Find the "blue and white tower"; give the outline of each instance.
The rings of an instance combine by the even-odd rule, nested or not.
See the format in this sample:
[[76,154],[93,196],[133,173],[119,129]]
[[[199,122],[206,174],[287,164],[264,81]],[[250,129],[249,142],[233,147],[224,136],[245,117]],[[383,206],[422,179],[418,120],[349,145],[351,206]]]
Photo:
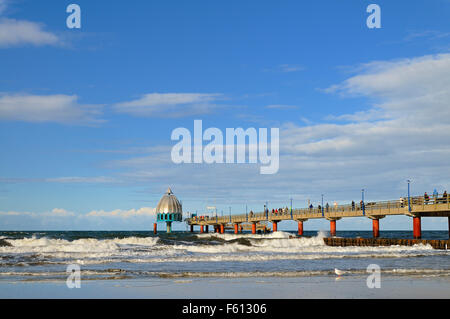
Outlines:
[[182,222],[182,205],[169,187],[167,191],[160,200],[156,208],[157,220],[159,222],[166,222],[167,226],[167,233],[171,233],[172,222],[177,221]]

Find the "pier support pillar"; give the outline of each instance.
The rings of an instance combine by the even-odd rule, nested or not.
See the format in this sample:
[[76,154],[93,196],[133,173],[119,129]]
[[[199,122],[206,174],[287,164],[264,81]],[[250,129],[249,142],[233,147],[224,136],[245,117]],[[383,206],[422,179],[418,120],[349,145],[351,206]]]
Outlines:
[[336,220],[330,220],[330,235],[333,236],[331,237],[336,236]]
[[303,236],[303,221],[298,221],[298,234],[299,236]]
[[154,227],[153,228],[154,234],[157,234],[157,223],[154,223]]
[[166,225],[167,223],[167,227],[166,230],[167,228],[167,233],[171,233],[172,227],[171,226],[172,222],[167,222]]
[[252,234],[256,234],[256,224],[254,221],[252,224]]
[[273,232],[277,232],[277,227],[278,221],[274,221],[273,224]]
[[236,223],[234,226],[234,233],[237,234],[238,234],[239,230],[239,225]]
[[220,233],[223,234],[224,234],[225,230],[225,226],[226,225],[222,224],[220,226]]
[[208,233],[209,233],[209,225],[206,225],[205,228],[205,232]]
[[190,232],[193,233],[194,231],[194,225],[190,225]]
[[379,219],[374,219],[372,220],[373,226],[373,236],[374,238],[378,238],[379,236]]
[[200,227],[200,233],[204,233],[204,227],[202,224]]
[[[240,224],[239,229],[239,230],[242,235],[243,231],[243,226],[241,225]],[[449,221],[450,223],[450,218]]]
[[449,229],[448,227],[449,231],[449,239],[450,237],[450,217],[448,217],[448,225]]
[[421,237],[421,217],[420,217],[416,216],[418,217],[413,217],[413,238],[416,239],[420,239]]

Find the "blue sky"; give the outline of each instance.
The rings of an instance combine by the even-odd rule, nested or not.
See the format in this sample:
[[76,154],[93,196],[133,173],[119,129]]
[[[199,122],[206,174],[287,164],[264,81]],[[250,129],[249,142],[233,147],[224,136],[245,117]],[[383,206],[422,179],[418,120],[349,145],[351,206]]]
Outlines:
[[[258,212],[267,200],[271,207],[287,206],[292,196],[295,206],[304,207],[309,199],[317,205],[323,192],[326,201],[342,203],[359,199],[363,187],[369,200],[395,199],[406,194],[406,179],[412,179],[413,193],[449,190],[450,116],[450,44],[450,1],[375,1],[381,8],[382,29],[367,29],[366,22],[368,1],[136,1],[58,1],[0,0],[0,186],[1,229],[151,229],[152,210],[169,185],[182,201],[185,211],[203,211],[206,206],[217,206],[220,211],[243,212],[245,205]],[[215,165],[173,164],[170,159],[171,131],[179,126],[193,129],[194,119],[202,119],[204,127],[230,128],[280,127],[280,172],[272,176],[262,176],[255,165]],[[76,2],[82,9],[82,28],[78,30],[66,28],[66,6]],[[381,229],[411,229],[411,221],[406,217],[393,217],[381,221]],[[338,222],[338,229],[370,229],[370,219],[351,219]],[[447,219],[424,219],[423,229],[447,229]],[[305,229],[328,229],[327,221],[309,221]],[[281,229],[296,226],[283,222]]]

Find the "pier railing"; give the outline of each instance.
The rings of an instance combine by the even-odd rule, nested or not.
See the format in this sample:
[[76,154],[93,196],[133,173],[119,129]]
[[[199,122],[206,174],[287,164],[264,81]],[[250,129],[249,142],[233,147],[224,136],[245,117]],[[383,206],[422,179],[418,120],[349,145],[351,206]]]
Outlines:
[[450,211],[450,196],[447,194],[440,195],[418,196],[408,198],[406,197],[395,200],[358,203],[320,207],[315,207],[295,209],[282,209],[276,213],[268,212],[249,213],[245,214],[226,216],[197,216],[185,219],[188,224],[218,224],[239,223],[269,221],[294,220],[303,220],[320,218],[335,219],[339,219],[345,217],[360,217],[362,216],[378,218],[387,215],[411,215],[423,213],[444,212]]

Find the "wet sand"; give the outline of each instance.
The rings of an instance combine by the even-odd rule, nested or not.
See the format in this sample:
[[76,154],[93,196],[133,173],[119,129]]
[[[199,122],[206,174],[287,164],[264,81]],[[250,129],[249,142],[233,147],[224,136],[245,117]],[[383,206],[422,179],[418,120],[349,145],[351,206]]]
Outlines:
[[433,277],[391,276],[383,276],[381,280],[381,288],[368,289],[366,282],[367,276],[345,276],[338,278],[331,276],[316,277],[298,277],[232,278],[203,278],[169,279],[160,278],[154,279],[112,280],[104,280],[82,281],[80,289],[69,289],[63,281],[16,281],[0,281],[0,298],[17,298],[21,299],[36,298],[55,298],[60,299],[71,298],[112,298],[187,299],[248,299],[252,298],[261,299],[297,299],[310,298],[319,299],[354,298],[359,299],[404,298],[408,299],[421,298],[427,298],[446,299],[450,298],[450,276]]

